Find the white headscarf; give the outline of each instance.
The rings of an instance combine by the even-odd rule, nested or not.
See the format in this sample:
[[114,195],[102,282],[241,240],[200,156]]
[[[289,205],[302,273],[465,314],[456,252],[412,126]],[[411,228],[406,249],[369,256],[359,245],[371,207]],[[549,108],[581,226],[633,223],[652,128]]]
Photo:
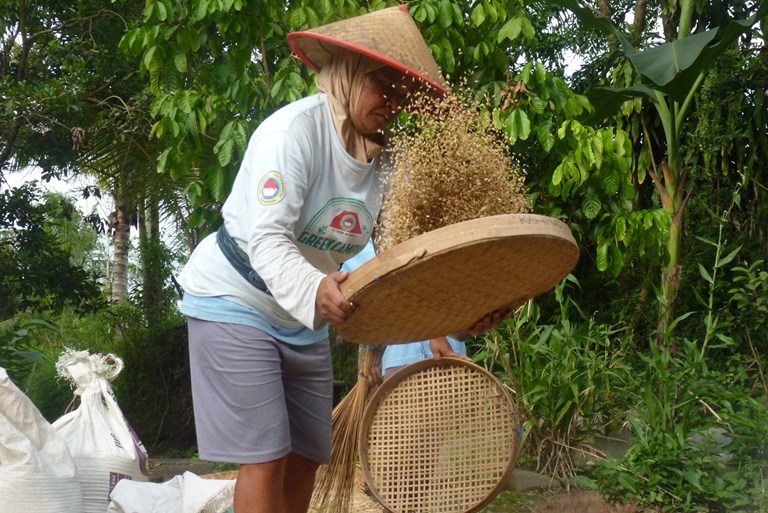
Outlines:
[[356,107],[362,93],[366,74],[384,67],[386,65],[355,52],[341,49],[334,57],[331,62],[325,65],[320,71],[317,84],[319,89],[327,94],[335,127],[343,145],[349,154],[361,162],[367,162],[382,150],[383,146],[370,138],[359,133],[351,120],[351,113]]

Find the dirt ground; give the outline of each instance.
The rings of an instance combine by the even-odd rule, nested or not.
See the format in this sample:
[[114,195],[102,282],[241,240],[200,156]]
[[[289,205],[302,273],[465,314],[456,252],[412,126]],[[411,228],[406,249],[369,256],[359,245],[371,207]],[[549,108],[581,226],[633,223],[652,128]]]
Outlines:
[[[609,505],[597,492],[579,491],[567,491],[561,490],[540,490],[523,493],[504,492],[480,512],[485,513],[642,513],[633,505]],[[353,500],[352,513],[385,513],[386,511],[376,500],[367,493],[364,481],[360,473],[356,493]],[[314,511],[310,513],[321,513]]]
[[553,493],[543,493],[536,496],[530,496],[528,503],[523,502],[518,509],[503,510],[502,508],[493,512],[514,513],[530,512],[539,513],[639,513],[643,511],[633,504],[627,505],[608,504],[597,492],[587,491],[565,491],[561,490]]
[[[613,505],[608,503],[595,492],[559,489],[553,490],[540,489],[524,492],[504,491],[481,512],[486,513],[652,513],[641,509],[633,505]],[[237,471],[222,469],[221,465],[195,460],[180,460],[164,459],[150,461],[150,482],[163,482],[186,471],[211,479],[236,479]],[[352,513],[385,513],[384,509],[368,491],[361,471],[357,477]],[[314,510],[310,513],[321,513]]]

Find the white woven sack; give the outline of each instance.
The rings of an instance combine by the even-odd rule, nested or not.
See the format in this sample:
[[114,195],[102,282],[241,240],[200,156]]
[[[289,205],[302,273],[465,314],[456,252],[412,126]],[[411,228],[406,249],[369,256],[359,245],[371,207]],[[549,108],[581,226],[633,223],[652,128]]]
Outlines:
[[105,513],[110,501],[109,494],[120,479],[148,481],[147,453],[126,420],[115,399],[110,384],[123,368],[122,360],[112,355],[103,356],[99,354],[91,355],[86,351],[66,351],[59,359],[57,367],[61,375],[71,380],[77,387],[74,393],[81,398],[79,407],[55,421],[53,425],[67,444],[77,467],[83,495],[84,513]]
[[205,479],[187,471],[163,483],[137,483],[125,480],[117,484],[111,495],[112,500],[106,513],[226,513],[233,505],[235,480]]
[[4,513],[46,513],[79,512],[83,511],[82,493],[74,462],[64,441],[29,399],[9,378],[6,370],[0,367],[0,510]]

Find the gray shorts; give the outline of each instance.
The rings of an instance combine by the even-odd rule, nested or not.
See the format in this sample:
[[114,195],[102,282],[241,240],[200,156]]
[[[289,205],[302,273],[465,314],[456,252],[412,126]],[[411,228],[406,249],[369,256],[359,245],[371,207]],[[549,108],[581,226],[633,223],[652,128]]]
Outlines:
[[282,343],[258,329],[243,325],[211,322],[188,317],[191,379],[199,457],[204,460],[241,464],[262,463],[281,458],[292,452],[321,463],[329,463],[331,454],[332,376],[330,345],[328,340],[304,346]]

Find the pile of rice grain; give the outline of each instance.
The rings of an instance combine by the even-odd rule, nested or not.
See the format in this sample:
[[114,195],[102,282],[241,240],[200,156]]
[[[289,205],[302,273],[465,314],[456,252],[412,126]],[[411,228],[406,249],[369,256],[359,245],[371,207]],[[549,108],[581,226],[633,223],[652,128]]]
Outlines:
[[406,126],[399,129],[390,140],[389,147],[393,168],[386,177],[387,189],[377,231],[376,244],[380,251],[387,249],[423,233],[460,222],[494,215],[529,212],[530,207],[525,194],[524,182],[519,167],[514,165],[503,136],[492,124],[477,101],[452,95],[441,99],[421,95],[410,99],[419,115],[411,115]]

